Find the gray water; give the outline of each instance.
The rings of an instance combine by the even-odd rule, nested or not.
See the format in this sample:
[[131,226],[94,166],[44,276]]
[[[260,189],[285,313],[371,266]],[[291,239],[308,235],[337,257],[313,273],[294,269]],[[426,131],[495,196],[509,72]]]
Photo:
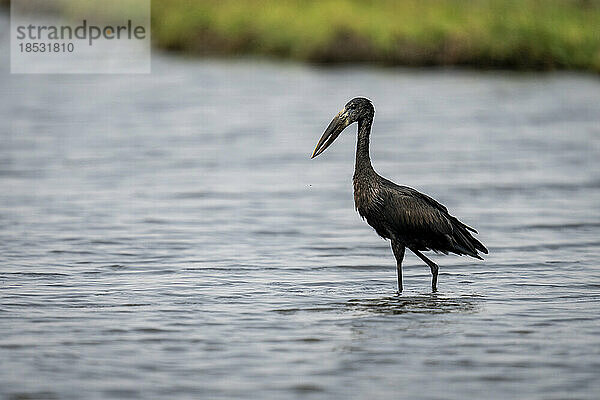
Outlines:
[[[0,396],[9,399],[143,398],[272,399],[316,398],[497,399],[596,399],[600,390],[600,268],[600,81],[594,76],[554,73],[545,75],[351,67],[326,69],[260,61],[219,61],[191,60],[154,53],[152,75],[9,75],[7,52],[2,50],[0,118]],[[476,227],[491,253],[482,261],[455,256],[432,256],[440,265],[439,293],[431,294],[429,269],[411,253],[405,258],[405,293],[396,297],[395,261],[388,246],[354,212],[351,186],[356,128],[348,129],[323,155],[312,161],[308,158],[327,123],[350,97],[369,96],[377,109],[372,140],[374,167],[384,176],[432,195],[468,224]]]

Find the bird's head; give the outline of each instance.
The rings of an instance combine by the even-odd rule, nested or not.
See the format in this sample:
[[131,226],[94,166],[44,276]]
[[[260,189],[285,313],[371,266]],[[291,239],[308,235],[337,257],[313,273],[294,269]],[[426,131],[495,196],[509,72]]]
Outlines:
[[315,157],[322,153],[328,147],[329,147],[345,128],[351,124],[366,118],[372,118],[374,114],[374,108],[370,100],[366,98],[358,97],[349,101],[339,113],[335,116],[326,129],[315,148],[311,158]]

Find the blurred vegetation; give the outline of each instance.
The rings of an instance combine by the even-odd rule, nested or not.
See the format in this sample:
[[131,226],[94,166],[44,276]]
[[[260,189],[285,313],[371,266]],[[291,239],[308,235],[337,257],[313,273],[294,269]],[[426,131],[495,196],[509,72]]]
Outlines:
[[600,72],[600,0],[197,0],[153,0],[152,5],[152,41],[156,47],[200,55],[223,56],[252,55],[268,56],[321,63],[354,62],[367,62],[391,65],[426,66],[441,65],[464,65],[483,68],[535,69],[573,69]]
[[538,69],[574,69],[600,71],[600,0],[592,0],[312,0],[157,0],[152,3],[153,42],[157,47],[204,55],[228,55],[251,54],[280,57],[321,63],[342,62],[372,62],[394,65],[466,65],[485,68]]

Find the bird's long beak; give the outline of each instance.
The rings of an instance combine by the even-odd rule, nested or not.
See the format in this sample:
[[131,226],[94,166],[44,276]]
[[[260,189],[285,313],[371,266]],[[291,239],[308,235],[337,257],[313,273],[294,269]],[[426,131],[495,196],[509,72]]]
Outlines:
[[338,113],[331,122],[319,140],[311,157],[311,159],[314,158],[323,152],[326,148],[330,146],[331,144],[350,123],[346,109],[344,109]]

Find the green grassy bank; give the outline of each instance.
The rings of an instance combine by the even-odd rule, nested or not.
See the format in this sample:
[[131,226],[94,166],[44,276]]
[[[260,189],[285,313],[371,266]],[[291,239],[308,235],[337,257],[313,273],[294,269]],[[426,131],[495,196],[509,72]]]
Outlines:
[[[600,0],[225,0],[152,0],[152,40],[156,47],[198,55],[223,56],[256,55],[320,63],[359,62],[413,66],[460,65],[482,68],[531,69],[537,70],[570,69],[600,72]],[[66,12],[72,12],[73,3],[66,0]],[[0,5],[8,6],[8,0],[0,0]],[[117,0],[108,3],[120,4]]]
[[153,41],[158,47],[202,55],[234,56],[243,54],[269,56],[321,63],[365,61],[391,65],[465,65],[483,68],[536,69],[574,69],[600,72],[600,1],[596,0],[355,0],[212,0],[203,1],[175,0],[157,0],[152,2]]

